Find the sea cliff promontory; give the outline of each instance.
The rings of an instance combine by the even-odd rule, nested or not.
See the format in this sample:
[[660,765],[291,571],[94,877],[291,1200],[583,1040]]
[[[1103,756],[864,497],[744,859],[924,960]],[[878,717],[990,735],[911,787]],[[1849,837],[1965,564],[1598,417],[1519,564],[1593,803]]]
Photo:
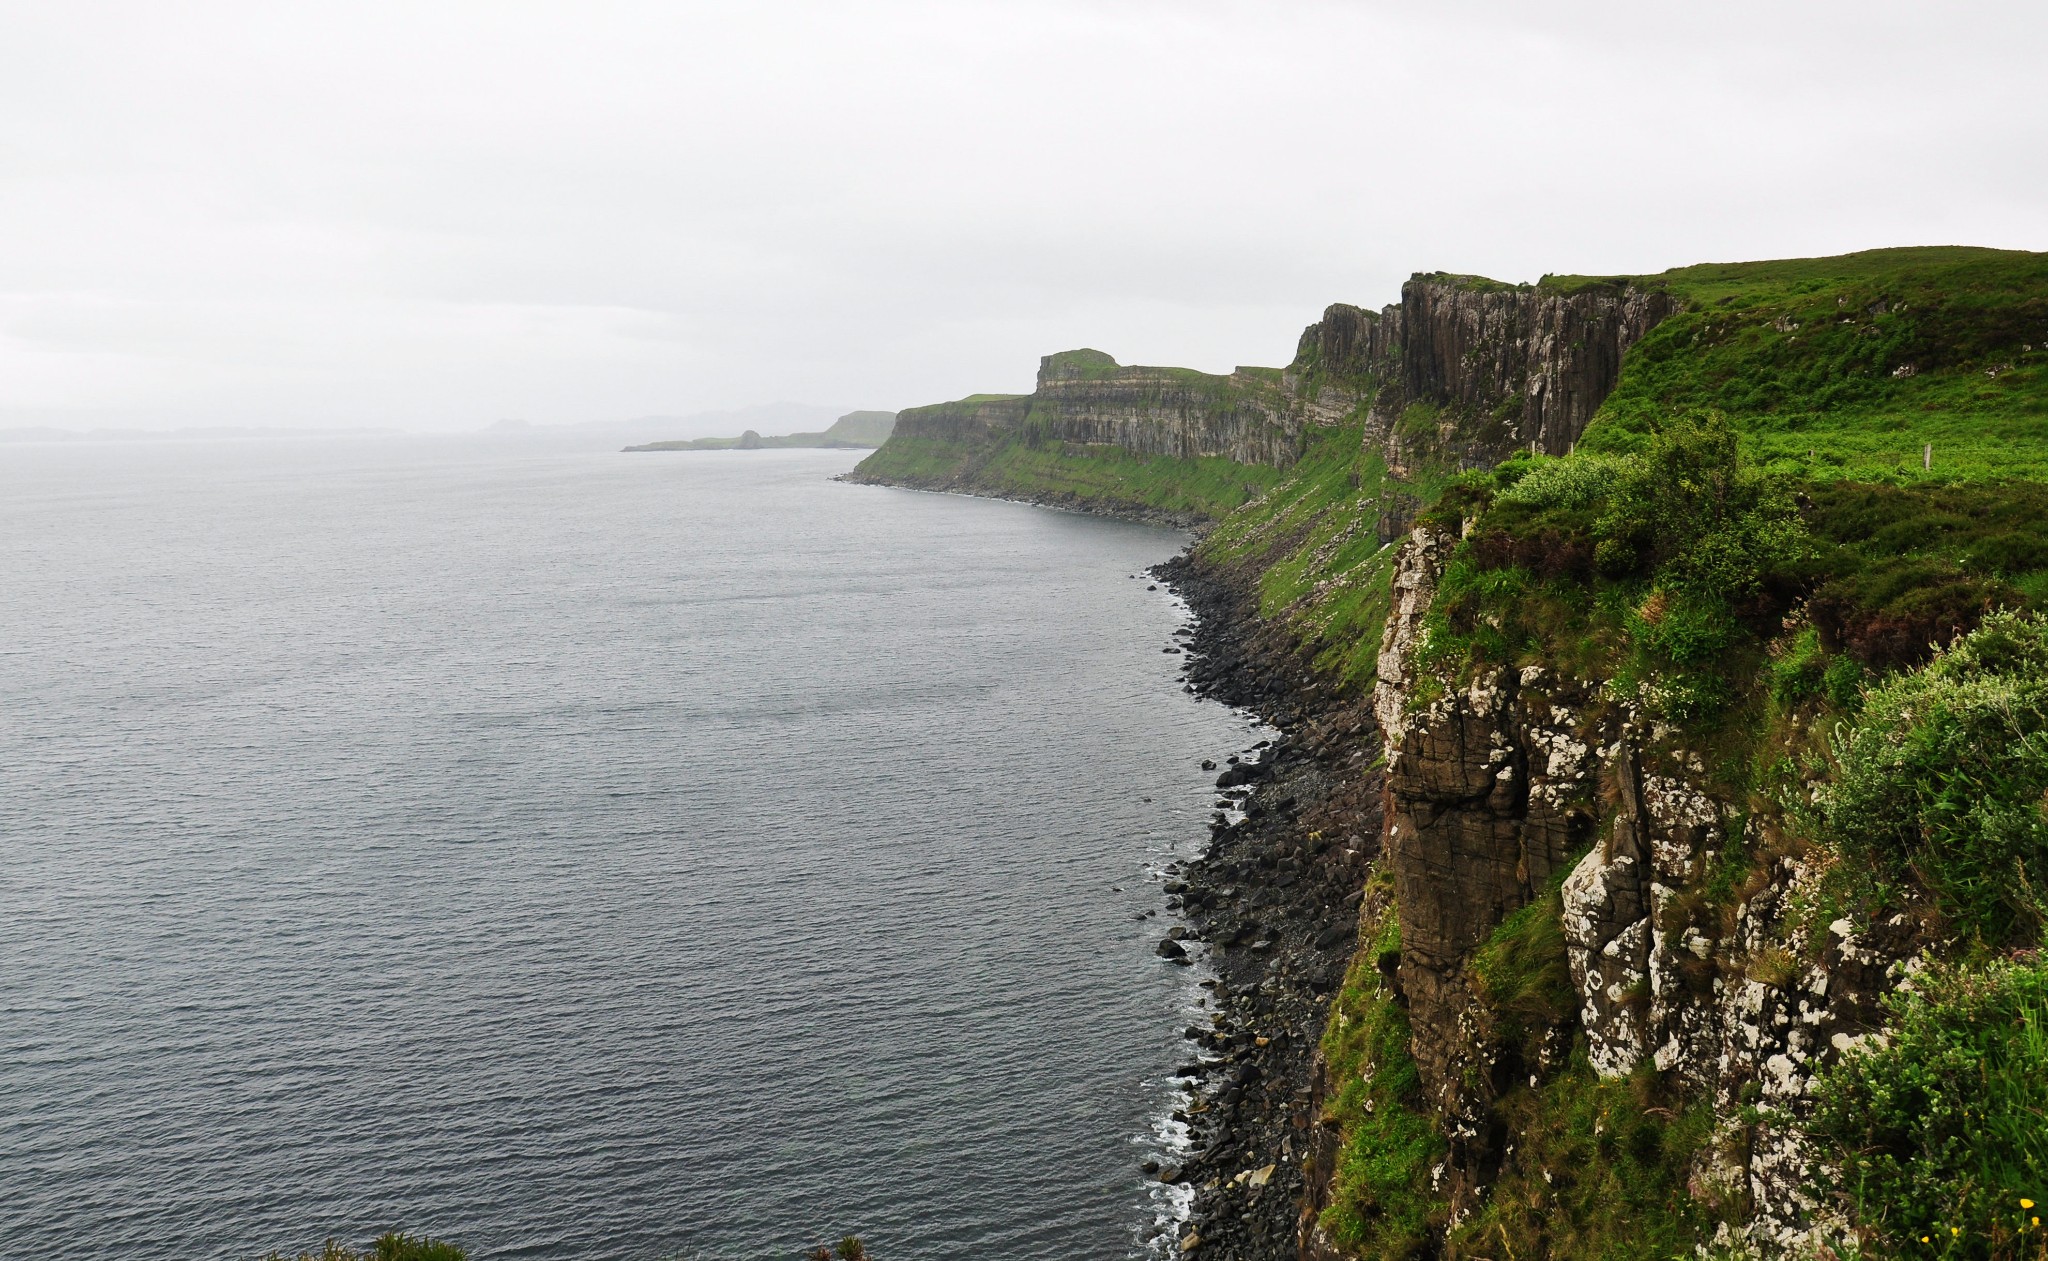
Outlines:
[[2048,965],[2042,962],[2048,841],[2048,485],[2048,255],[1933,247],[1524,284],[1422,273],[1382,310],[1335,304],[1303,334],[1293,363],[1220,375],[1124,366],[1096,350],[1047,356],[1033,393],[911,408],[857,480],[1023,498],[1201,526],[1189,553],[1160,570],[1198,609],[1188,686],[1265,714],[1284,734],[1245,767],[1226,769],[1211,848],[1167,885],[1215,976],[1217,1019],[1189,1032],[1199,1051],[1188,1163],[1158,1173],[1196,1190],[1179,1249],[1196,1257],[2038,1255],[2048,1180]]

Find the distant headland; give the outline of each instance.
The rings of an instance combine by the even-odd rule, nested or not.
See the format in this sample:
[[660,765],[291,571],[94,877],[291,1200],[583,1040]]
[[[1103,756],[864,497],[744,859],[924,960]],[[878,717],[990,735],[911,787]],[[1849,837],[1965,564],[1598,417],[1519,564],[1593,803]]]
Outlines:
[[842,416],[823,432],[803,432],[764,437],[754,429],[748,429],[738,437],[723,437],[662,441],[624,447],[627,452],[705,450],[743,450],[785,448],[872,449],[882,447],[894,430],[897,413],[885,411],[855,411]]

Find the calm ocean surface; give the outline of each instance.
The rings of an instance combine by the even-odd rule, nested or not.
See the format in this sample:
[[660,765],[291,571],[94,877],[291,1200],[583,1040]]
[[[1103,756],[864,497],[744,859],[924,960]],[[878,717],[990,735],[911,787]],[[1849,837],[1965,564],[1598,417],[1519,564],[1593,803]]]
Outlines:
[[0,447],[0,1257],[238,1259],[399,1228],[460,1239],[480,1258],[766,1258],[858,1230],[885,1261],[1132,1257],[1161,1207],[1137,1169],[1157,1140],[1198,989],[1156,956],[1159,865],[1196,851],[1211,793],[1197,763],[1256,739],[1239,716],[1181,693],[1166,645],[1182,611],[1128,575],[1178,549],[1175,533],[1008,504],[832,483],[857,452],[575,454],[487,440],[397,439]]

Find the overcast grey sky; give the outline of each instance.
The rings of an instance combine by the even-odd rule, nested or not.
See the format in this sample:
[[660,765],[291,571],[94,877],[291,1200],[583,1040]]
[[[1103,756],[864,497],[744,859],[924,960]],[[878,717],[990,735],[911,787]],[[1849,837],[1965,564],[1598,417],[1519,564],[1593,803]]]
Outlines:
[[794,399],[892,409],[981,390],[1028,390],[1039,353],[1090,344],[1125,360],[1202,367],[1285,362],[1300,328],[1330,301],[1385,304],[1413,270],[1465,270],[1512,280],[1929,242],[2048,249],[2048,5],[1937,3],[1006,3],[106,3],[0,4],[0,424],[474,427],[504,416],[563,423]]

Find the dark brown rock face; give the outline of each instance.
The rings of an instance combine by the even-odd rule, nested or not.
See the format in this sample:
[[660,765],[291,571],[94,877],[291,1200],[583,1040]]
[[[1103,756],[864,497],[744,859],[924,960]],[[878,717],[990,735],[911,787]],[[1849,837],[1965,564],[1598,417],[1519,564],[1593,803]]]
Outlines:
[[[1594,285],[1568,293],[1540,286],[1507,287],[1455,277],[1416,277],[1404,286],[1400,329],[1403,351],[1396,389],[1381,391],[1373,410],[1398,431],[1401,415],[1416,402],[1440,407],[1464,428],[1437,435],[1472,443],[1473,453],[1491,464],[1514,449],[1529,447],[1554,456],[1566,453],[1617,382],[1624,352],[1677,307],[1668,294],[1627,285]],[[1405,435],[1409,446],[1430,434]]]
[[1594,283],[1567,291],[1544,285],[1510,286],[1470,277],[1418,273],[1403,286],[1402,301],[1375,314],[1350,306],[1332,306],[1302,336],[1289,380],[1372,397],[1367,441],[1385,443],[1389,461],[1398,471],[1422,453],[1476,467],[1490,466],[1517,449],[1566,454],[1618,380],[1622,358],[1629,347],[1678,308],[1669,294],[1624,283]]
[[1398,972],[1413,1030],[1412,1049],[1425,1092],[1442,1117],[1451,1147],[1447,1189],[1454,1204],[1477,1193],[1493,1163],[1497,1140],[1487,1117],[1492,1099],[1516,1075],[1538,1066],[1502,1063],[1472,989],[1468,968],[1473,953],[1508,915],[1532,901],[1591,836],[1597,814],[1592,750],[1576,729],[1585,696],[1551,683],[1539,669],[1498,670],[1408,716],[1389,741],[1385,847],[1400,917],[1402,949]]

